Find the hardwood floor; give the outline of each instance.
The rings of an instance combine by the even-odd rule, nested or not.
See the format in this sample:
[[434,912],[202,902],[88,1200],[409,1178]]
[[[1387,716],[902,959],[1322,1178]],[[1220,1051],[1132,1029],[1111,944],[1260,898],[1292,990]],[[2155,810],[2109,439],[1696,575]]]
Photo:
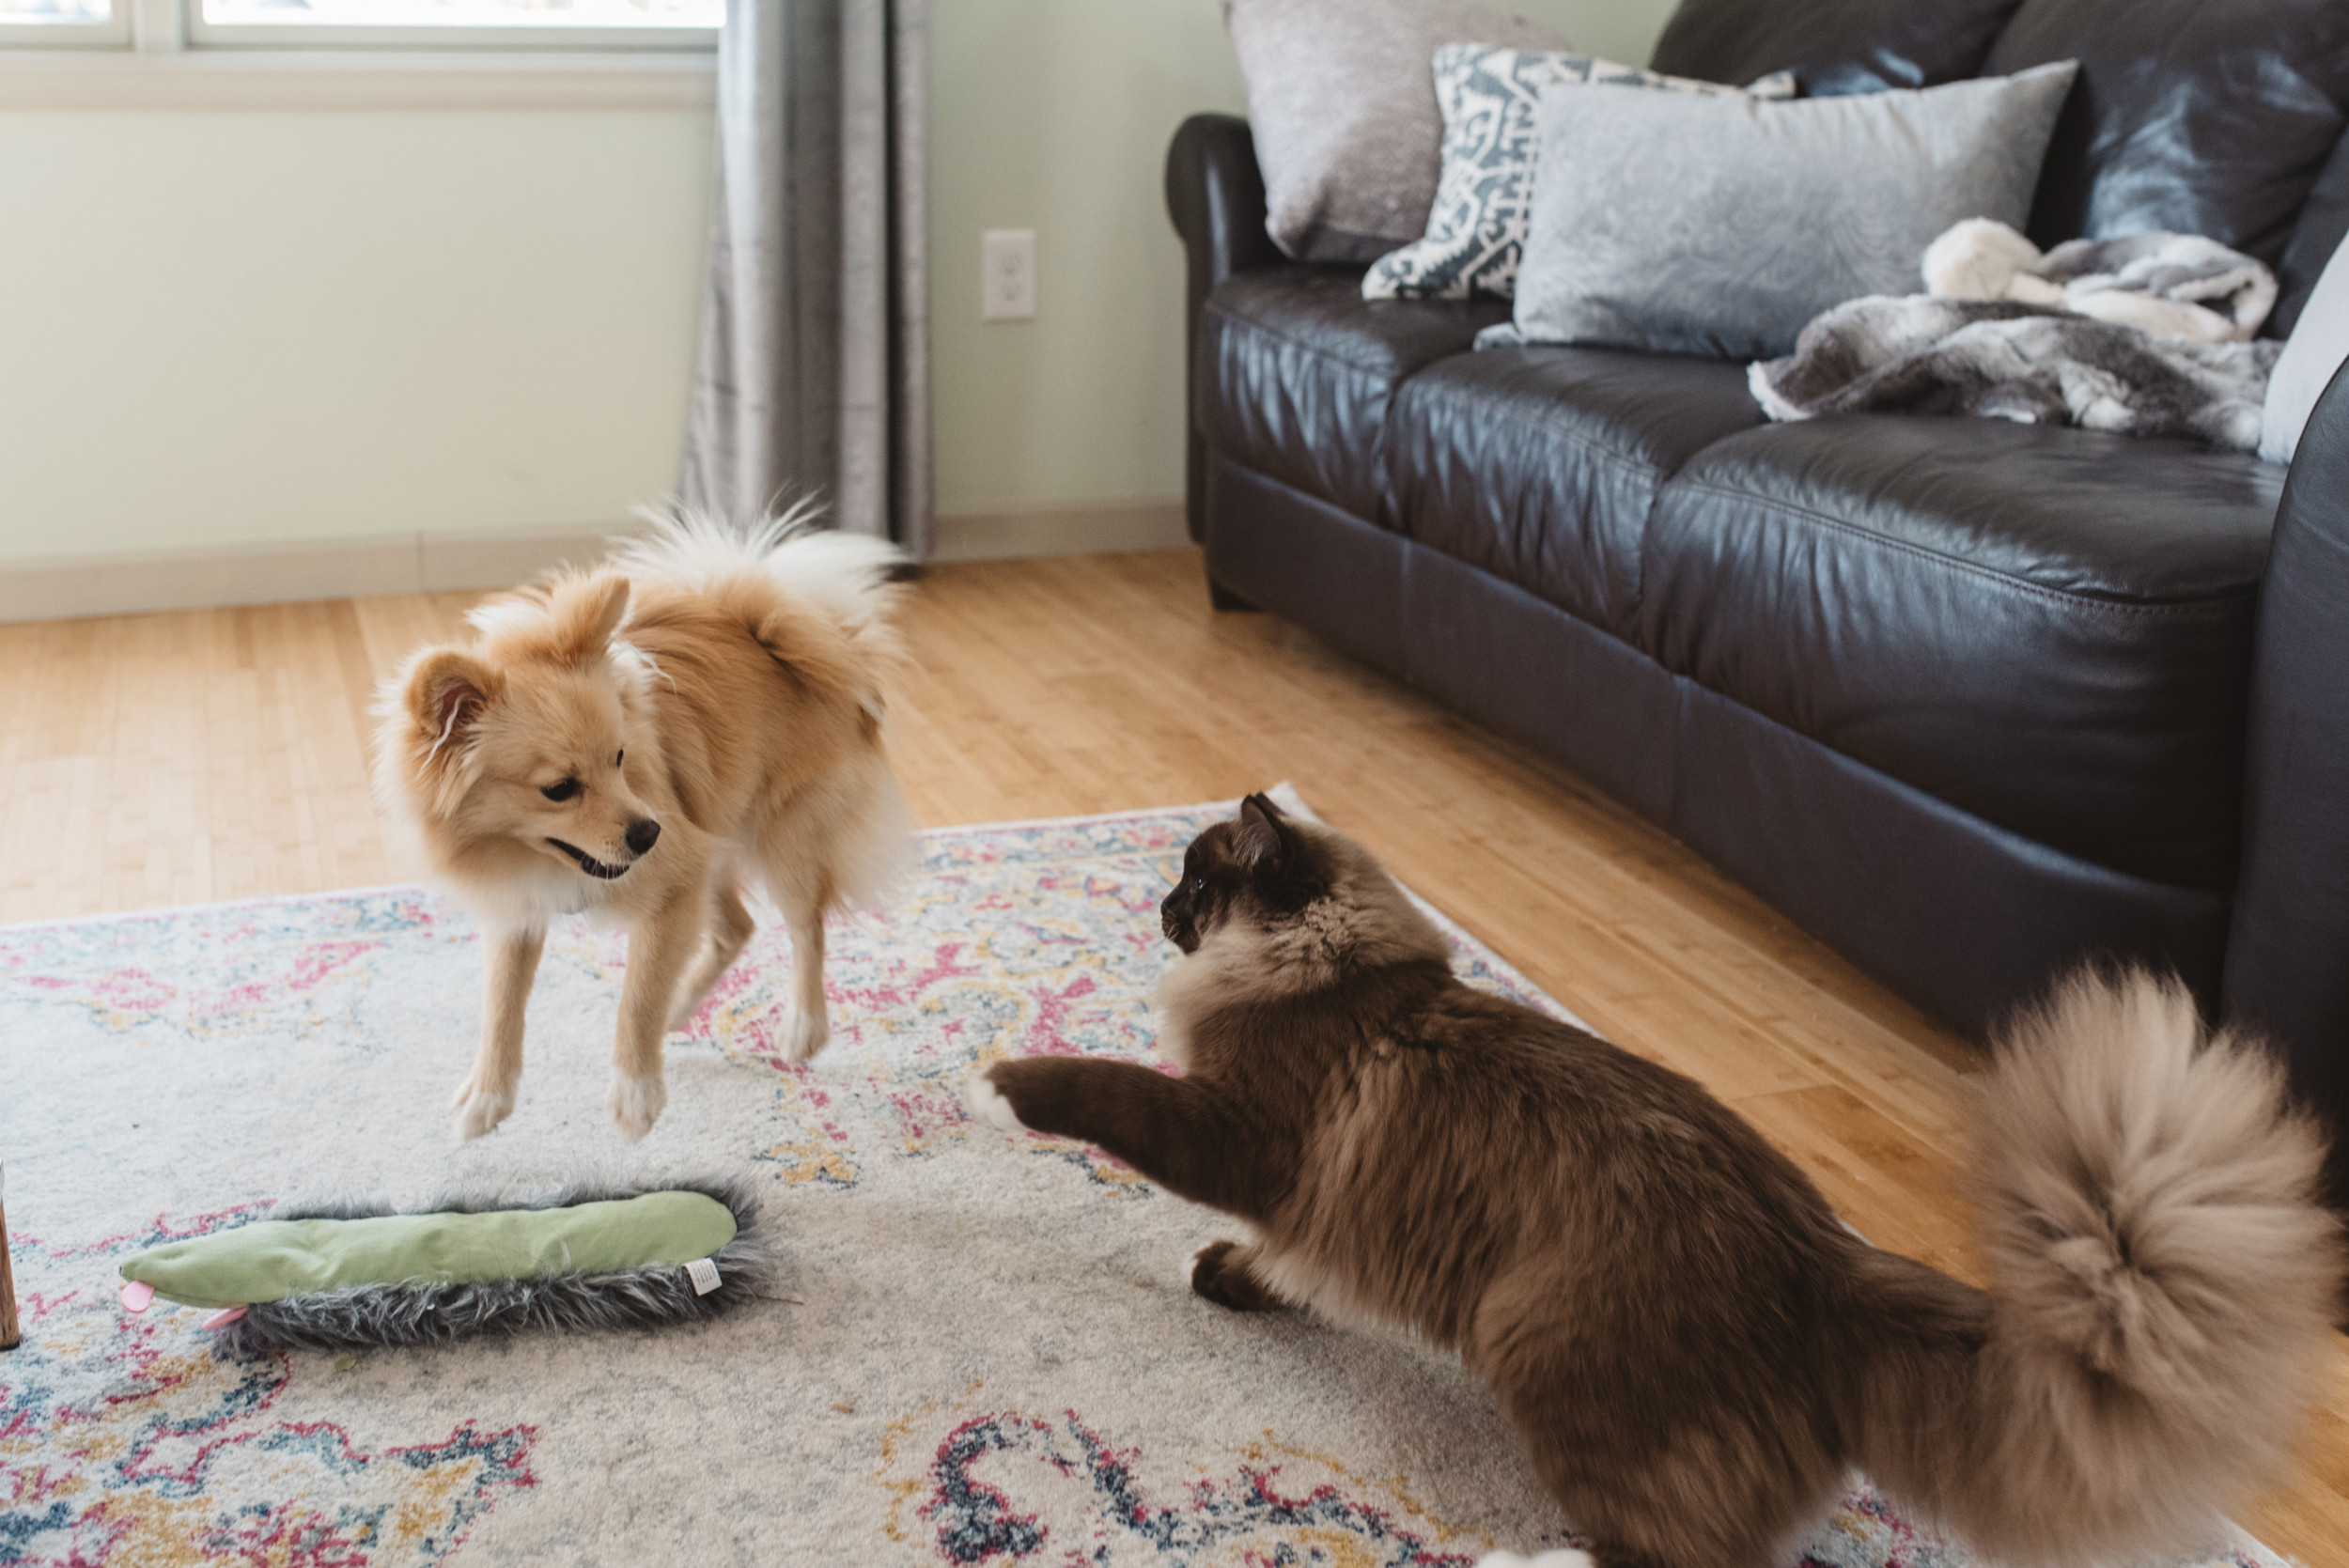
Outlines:
[[[922,669],[895,711],[894,756],[916,812],[927,825],[1038,816],[1228,798],[1287,777],[1328,819],[1373,846],[1397,872],[1613,1040],[1700,1078],[1798,1160],[1864,1234],[1970,1279],[1982,1278],[1962,1187],[1970,1049],[1711,872],[1673,842],[1552,768],[1267,615],[1211,613],[1192,551],[945,566],[914,591],[910,629]],[[0,920],[34,919],[394,881],[369,800],[365,752],[374,682],[419,641],[456,634],[472,597],[439,594],[0,628]],[[2349,1342],[2337,1342],[2293,1477],[2241,1515],[2266,1543],[2316,1565],[2349,1564]]]

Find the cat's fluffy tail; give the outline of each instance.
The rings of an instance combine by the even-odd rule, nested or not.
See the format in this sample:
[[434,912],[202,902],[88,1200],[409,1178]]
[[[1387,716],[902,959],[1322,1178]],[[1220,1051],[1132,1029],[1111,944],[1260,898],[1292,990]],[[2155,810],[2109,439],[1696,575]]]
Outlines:
[[2280,1065],[2257,1045],[2224,1034],[2207,1039],[2184,986],[2140,974],[2078,976],[2008,1031],[1987,1082],[1978,1179],[1998,1290],[1986,1298],[1907,1261],[1875,1253],[1862,1268],[1853,1456],[1896,1493],[1990,1552],[2017,1561],[2077,1562],[2208,1539],[2221,1510],[2273,1475],[2292,1436],[2335,1310],[2342,1265],[2336,1222],[2316,1200],[2325,1142],[2313,1121],[2288,1107]]

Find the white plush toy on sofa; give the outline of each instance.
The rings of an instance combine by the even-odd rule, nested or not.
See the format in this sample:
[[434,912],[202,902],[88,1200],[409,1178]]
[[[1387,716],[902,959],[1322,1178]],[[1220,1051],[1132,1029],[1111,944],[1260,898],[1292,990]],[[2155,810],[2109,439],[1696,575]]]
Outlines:
[[2159,335],[2206,342],[2248,341],[2265,319],[2277,298],[2277,280],[2263,264],[2203,237],[2164,233],[2067,241],[2046,253],[2005,223],[1973,218],[1953,225],[1926,249],[1923,278],[1930,294],[1943,298],[2015,301],[2062,309]]

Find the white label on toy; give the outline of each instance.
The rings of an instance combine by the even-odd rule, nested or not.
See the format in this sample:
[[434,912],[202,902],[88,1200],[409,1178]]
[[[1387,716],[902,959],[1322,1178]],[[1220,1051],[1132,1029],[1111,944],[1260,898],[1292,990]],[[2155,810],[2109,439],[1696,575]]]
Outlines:
[[719,1288],[721,1281],[719,1269],[712,1259],[705,1258],[689,1262],[686,1268],[697,1296],[706,1295]]

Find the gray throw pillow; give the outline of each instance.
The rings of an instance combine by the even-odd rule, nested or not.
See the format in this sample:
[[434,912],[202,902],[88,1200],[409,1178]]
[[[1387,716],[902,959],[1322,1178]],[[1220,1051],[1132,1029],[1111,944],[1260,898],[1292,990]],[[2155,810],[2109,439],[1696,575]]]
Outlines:
[[[1506,296],[1512,293],[1531,210],[1541,94],[1552,84],[1613,84],[1703,94],[1735,94],[1741,89],[1657,73],[1575,53],[1453,43],[1436,51],[1433,65],[1436,92],[1443,121],[1439,180],[1423,239],[1381,257],[1363,277],[1365,299],[1409,297],[1464,299],[1478,291]],[[1760,98],[1792,99],[1797,91],[1792,75],[1781,72],[1742,89]]]
[[1588,86],[1551,87],[1543,94],[1534,195],[1511,324],[1482,334],[1478,343],[1572,342],[1743,359],[1782,357],[1813,316],[1855,297],[1917,292],[1923,250],[1957,220],[1983,216],[2018,226],[2027,221],[2042,159],[2077,68],[2065,61],[2015,74],[1929,88],[1785,102]]
[[1533,22],[1465,0],[1223,0],[1225,21],[1238,63],[1268,199],[1267,231],[1287,256],[1307,261],[1369,261],[1423,235],[1438,182],[1440,124],[1429,63],[1439,46],[1460,41],[1558,49],[1563,40]]

